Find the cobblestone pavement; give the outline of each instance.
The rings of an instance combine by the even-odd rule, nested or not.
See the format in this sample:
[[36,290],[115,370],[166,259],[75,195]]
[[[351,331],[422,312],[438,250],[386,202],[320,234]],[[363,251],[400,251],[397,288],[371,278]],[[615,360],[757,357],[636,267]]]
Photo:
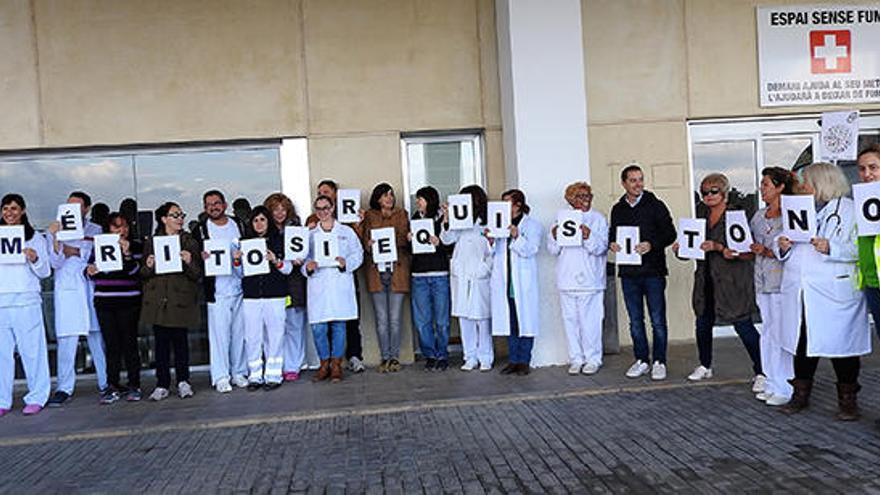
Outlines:
[[810,411],[789,418],[755,400],[744,383],[687,384],[674,382],[659,387],[649,384],[626,391],[594,390],[568,391],[563,395],[510,396],[355,410],[326,410],[275,421],[243,419],[240,424],[221,423],[113,434],[100,432],[65,441],[32,439],[0,447],[0,491],[7,493],[104,493],[141,491],[151,493],[442,493],[741,493],[745,492],[844,493],[880,492],[880,434],[873,424],[880,411],[880,369],[863,369],[861,402],[865,417],[857,423],[842,423],[832,420],[837,400],[828,369],[819,379]]

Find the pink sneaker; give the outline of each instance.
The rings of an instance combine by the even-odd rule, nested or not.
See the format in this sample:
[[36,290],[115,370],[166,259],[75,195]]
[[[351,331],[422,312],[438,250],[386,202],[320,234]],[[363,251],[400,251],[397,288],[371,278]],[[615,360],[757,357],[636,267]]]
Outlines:
[[42,406],[35,404],[29,404],[24,407],[23,411],[23,415],[27,416],[34,415],[40,412],[43,408]]
[[298,380],[300,376],[301,375],[297,372],[289,371],[291,372],[284,372],[283,375],[283,380],[287,382],[293,382]]
[[11,412],[11,409],[1,408],[0,409],[0,417],[1,417]]

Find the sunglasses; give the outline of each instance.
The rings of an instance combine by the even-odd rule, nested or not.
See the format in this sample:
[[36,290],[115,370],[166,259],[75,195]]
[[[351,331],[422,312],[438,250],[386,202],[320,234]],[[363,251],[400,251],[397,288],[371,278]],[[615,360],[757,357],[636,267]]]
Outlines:
[[703,198],[704,197],[711,195],[716,195],[721,194],[721,189],[717,188],[713,188],[706,190],[702,190],[700,191]]
[[170,213],[167,215],[169,218],[176,219],[183,219],[186,217],[186,213],[180,212],[176,212],[174,213]]
[[332,210],[332,206],[325,206],[323,207],[315,207],[315,210],[318,211],[330,211]]

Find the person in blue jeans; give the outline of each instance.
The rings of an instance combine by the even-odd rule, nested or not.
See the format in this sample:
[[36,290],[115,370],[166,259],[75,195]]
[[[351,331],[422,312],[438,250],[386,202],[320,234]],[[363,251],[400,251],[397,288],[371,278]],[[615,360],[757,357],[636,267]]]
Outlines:
[[[448,346],[450,323],[449,247],[441,243],[439,237],[442,227],[439,193],[434,187],[427,186],[418,190],[416,194],[415,210],[411,219],[429,219],[433,221],[434,228],[430,240],[436,251],[432,253],[413,253],[411,261],[411,298],[413,325],[418,330],[420,351],[425,360],[425,371],[445,371],[448,367]],[[412,232],[408,238],[412,242]]]
[[[630,330],[634,349],[635,361],[626,373],[626,377],[637,378],[650,372],[653,380],[664,380],[667,375],[666,363],[667,329],[665,289],[668,272],[664,251],[676,240],[676,232],[668,207],[649,191],[644,190],[644,175],[640,165],[633,163],[624,168],[621,173],[621,181],[625,193],[612,208],[609,229],[610,251],[618,253],[622,247],[616,242],[617,226],[638,226],[640,243],[634,248],[641,256],[641,265],[618,266],[624,300],[630,320]],[[644,305],[647,301],[653,336],[653,351],[650,357],[644,318]]]

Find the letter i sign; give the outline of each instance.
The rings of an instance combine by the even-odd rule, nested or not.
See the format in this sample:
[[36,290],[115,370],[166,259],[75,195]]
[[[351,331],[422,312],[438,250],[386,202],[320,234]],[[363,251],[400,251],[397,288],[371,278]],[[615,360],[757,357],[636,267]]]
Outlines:
[[834,73],[850,73],[852,68],[852,54],[851,31],[847,30],[823,30],[810,32],[810,49],[811,73],[815,74]]

